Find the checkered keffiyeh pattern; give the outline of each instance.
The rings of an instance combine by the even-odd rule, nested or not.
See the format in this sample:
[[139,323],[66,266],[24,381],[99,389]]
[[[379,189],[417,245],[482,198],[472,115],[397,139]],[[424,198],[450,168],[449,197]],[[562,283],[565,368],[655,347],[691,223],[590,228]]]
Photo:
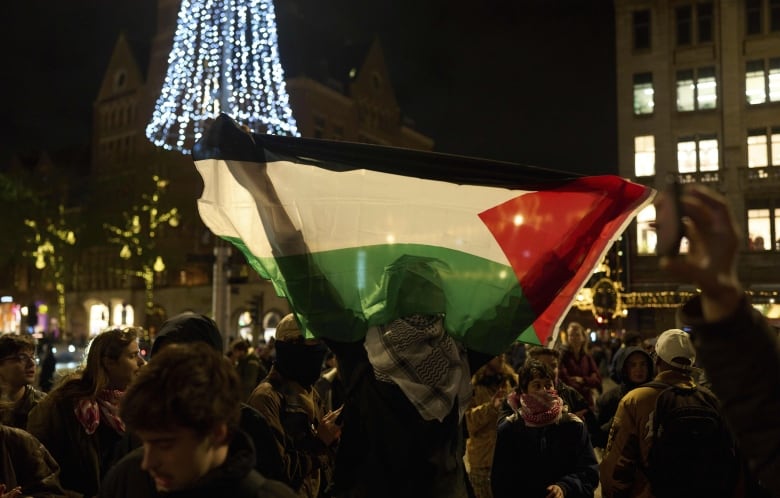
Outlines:
[[377,380],[397,384],[424,419],[442,421],[450,412],[457,398],[461,416],[467,406],[471,396],[470,372],[465,351],[444,329],[441,316],[414,315],[396,320],[386,325],[370,328],[366,334],[365,346]]

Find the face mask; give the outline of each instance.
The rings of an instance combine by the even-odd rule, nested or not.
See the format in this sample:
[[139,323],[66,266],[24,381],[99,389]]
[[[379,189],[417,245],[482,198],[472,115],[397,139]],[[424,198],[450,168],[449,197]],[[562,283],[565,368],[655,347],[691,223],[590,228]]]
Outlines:
[[320,376],[322,362],[327,349],[323,344],[310,345],[291,343],[281,341],[276,343],[276,360],[275,364],[280,373],[286,377],[297,382],[307,388],[312,386]]

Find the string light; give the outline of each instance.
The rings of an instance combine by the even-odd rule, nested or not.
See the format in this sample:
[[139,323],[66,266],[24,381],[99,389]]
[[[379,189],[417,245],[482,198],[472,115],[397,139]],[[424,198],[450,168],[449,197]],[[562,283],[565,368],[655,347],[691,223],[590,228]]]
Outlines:
[[24,224],[34,232],[29,241],[35,246],[35,250],[25,254],[35,258],[35,268],[42,271],[47,268],[49,269],[47,276],[52,279],[56,293],[58,308],[58,323],[66,324],[66,274],[67,270],[65,254],[70,246],[74,246],[76,242],[76,236],[67,221],[64,205],[60,204],[58,208],[58,217],[54,219],[47,219],[41,222],[31,219],[25,219]]
[[279,59],[275,13],[272,0],[182,0],[165,81],[146,132],[149,139],[156,145],[189,153],[193,144],[202,136],[204,129],[221,113],[226,113],[252,130],[271,134],[299,136],[286,91],[283,68]]
[[124,225],[113,225],[109,223],[103,223],[108,235],[108,242],[121,247],[118,255],[124,260],[129,261],[129,265],[136,269],[122,269],[127,274],[135,276],[143,280],[146,292],[146,305],[147,313],[151,312],[154,304],[153,300],[155,280],[155,274],[163,272],[166,267],[162,257],[156,253],[156,241],[162,225],[178,226],[180,214],[176,207],[161,211],[160,205],[169,181],[155,175],[152,178],[153,191],[141,195],[142,203],[132,206],[132,211],[123,213]]

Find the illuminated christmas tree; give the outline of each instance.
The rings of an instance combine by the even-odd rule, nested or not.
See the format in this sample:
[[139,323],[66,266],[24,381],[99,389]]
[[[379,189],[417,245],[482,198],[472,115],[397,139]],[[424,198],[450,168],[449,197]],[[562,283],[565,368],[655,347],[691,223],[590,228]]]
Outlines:
[[272,0],[182,0],[165,80],[146,133],[149,139],[158,146],[188,152],[212,120],[222,112],[253,130],[271,134],[299,136],[285,87],[283,68],[279,59],[275,14]]

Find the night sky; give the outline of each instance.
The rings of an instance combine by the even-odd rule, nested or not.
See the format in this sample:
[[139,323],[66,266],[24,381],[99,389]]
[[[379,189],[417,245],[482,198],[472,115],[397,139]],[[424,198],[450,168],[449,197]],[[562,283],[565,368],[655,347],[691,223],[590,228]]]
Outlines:
[[[488,0],[481,2],[458,0],[276,0],[282,61],[290,75],[324,63],[322,47],[350,47],[366,45],[377,35],[381,41],[402,113],[413,121],[416,129],[434,139],[436,151],[497,159],[592,174],[617,172],[613,9],[611,0]],[[138,46],[150,40],[155,30],[156,0],[27,0],[9,3],[4,46],[11,47],[9,71],[5,72],[6,107],[11,124],[0,142],[1,160],[5,161],[11,152],[64,147],[88,143],[91,107],[119,30]]]

